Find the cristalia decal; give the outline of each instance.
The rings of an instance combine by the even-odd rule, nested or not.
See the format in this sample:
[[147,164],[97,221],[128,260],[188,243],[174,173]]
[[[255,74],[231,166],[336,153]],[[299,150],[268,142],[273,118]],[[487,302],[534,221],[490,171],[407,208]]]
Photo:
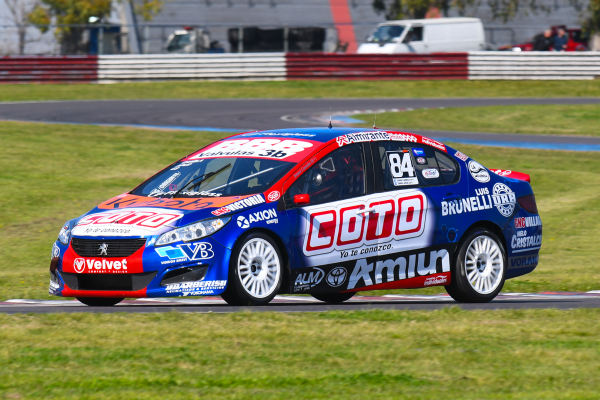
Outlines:
[[62,265],[64,272],[68,272],[80,274],[126,274],[139,273],[143,272],[142,257],[144,246],[129,257],[87,257],[78,255],[70,245],[65,252]]

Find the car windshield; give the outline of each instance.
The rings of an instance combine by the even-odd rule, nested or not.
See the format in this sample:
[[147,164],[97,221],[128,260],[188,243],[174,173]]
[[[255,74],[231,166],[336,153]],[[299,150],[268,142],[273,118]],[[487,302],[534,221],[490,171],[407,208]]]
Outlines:
[[400,37],[404,31],[405,27],[401,25],[385,25],[383,26],[379,26],[374,33],[367,38],[367,42],[373,43],[388,42]]
[[147,180],[131,192],[134,195],[154,197],[205,197],[238,196],[259,193],[266,190],[292,168],[295,163],[261,158],[224,158],[208,158],[186,161],[181,161],[164,170]]
[[175,51],[183,49],[185,46],[190,44],[191,34],[187,33],[185,34],[178,34],[174,35],[173,39],[168,43],[167,47],[167,51]]

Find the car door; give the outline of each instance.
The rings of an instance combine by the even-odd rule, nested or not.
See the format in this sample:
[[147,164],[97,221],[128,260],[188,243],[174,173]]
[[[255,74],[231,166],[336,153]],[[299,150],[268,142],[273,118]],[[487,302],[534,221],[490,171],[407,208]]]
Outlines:
[[[375,169],[375,191],[383,198],[393,198],[395,203],[394,228],[394,239],[391,246],[383,246],[378,250],[376,267],[374,272],[376,284],[419,277],[440,272],[440,268],[449,269],[449,252],[444,253],[456,240],[463,214],[442,215],[443,202],[457,201],[468,194],[459,184],[458,166],[447,154],[421,144],[397,141],[379,141],[371,144]],[[443,257],[441,268],[434,257]]]
[[[363,246],[368,225],[369,213],[366,205],[368,193],[373,191],[370,179],[373,173],[368,173],[371,162],[367,159],[364,144],[355,143],[341,147],[321,157],[310,168],[294,181],[284,195],[284,200],[289,221],[293,245],[294,259],[290,284],[292,293],[318,290],[323,291],[339,289],[345,284],[349,273],[344,266],[348,261],[357,258],[358,250]],[[310,201],[301,204],[294,202],[294,198],[299,195],[308,195]]]

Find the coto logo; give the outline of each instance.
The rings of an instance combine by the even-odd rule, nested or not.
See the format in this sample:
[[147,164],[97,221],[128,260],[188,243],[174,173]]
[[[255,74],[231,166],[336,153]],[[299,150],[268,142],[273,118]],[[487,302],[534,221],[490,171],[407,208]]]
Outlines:
[[115,224],[138,227],[153,230],[161,228],[164,225],[182,217],[181,214],[164,213],[148,211],[117,211],[115,212],[109,212],[94,214],[84,217],[77,225],[77,227],[92,225],[104,225]]
[[343,250],[358,247],[364,244],[368,245],[385,243],[393,239],[400,240],[419,236],[423,233],[425,217],[427,206],[427,199],[423,193],[417,193],[410,195],[399,195],[393,198],[383,198],[379,197],[374,201],[347,203],[340,204],[334,209],[317,209],[308,213],[305,239],[303,248],[306,255],[312,255],[328,253],[334,250]]
[[269,202],[273,202],[277,201],[280,197],[280,192],[278,191],[274,191],[270,193],[269,193],[267,197],[267,198]]
[[78,258],[74,260],[74,268],[77,273],[81,273],[84,271],[85,267],[85,259],[81,258]]

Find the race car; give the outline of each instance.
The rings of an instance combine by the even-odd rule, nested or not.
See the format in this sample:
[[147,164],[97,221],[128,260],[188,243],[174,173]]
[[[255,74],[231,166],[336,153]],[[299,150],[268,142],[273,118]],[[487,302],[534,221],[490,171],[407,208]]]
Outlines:
[[219,295],[231,305],[266,305],[278,294],[309,294],[321,301],[333,303],[344,302],[360,291],[418,288],[441,286],[458,302],[488,302],[495,298],[507,280],[532,272],[538,263],[543,228],[528,175],[507,170],[489,170],[465,154],[428,137],[400,132],[344,128],[305,128],[242,133],[222,139],[180,159],[129,191],[99,204],[93,210],[64,224],[52,249],[49,294],[75,298],[90,306],[112,306],[127,298]]

